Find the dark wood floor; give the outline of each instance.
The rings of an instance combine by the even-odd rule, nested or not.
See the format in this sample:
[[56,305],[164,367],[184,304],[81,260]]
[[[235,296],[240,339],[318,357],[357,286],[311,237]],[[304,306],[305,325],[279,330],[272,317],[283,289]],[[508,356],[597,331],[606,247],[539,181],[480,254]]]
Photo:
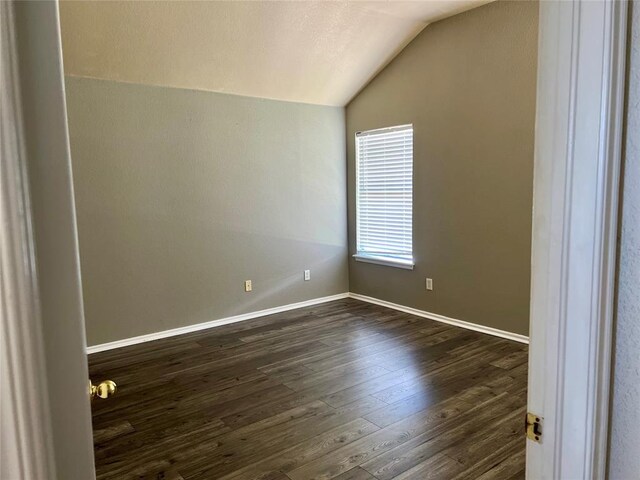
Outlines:
[[119,384],[117,396],[105,401],[97,399],[93,404],[95,450],[98,478],[307,480],[314,479],[362,480],[369,479],[501,479],[524,478],[524,447],[523,422],[526,400],[527,349],[524,345],[454,327],[355,300],[347,299],[89,356],[93,382],[109,378]]

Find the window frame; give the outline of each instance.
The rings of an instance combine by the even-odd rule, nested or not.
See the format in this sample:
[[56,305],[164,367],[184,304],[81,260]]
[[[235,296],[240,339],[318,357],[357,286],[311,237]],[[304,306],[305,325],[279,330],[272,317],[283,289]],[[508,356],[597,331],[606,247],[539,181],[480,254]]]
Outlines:
[[[414,187],[414,155],[413,140],[415,137],[414,125],[411,123],[362,131],[357,131],[354,136],[355,144],[355,208],[356,206],[355,245],[356,253],[352,255],[355,261],[404,269],[413,270],[415,265],[414,248],[414,241],[413,237],[414,231],[413,213]],[[376,255],[359,251],[360,213],[360,149],[360,144],[357,138],[365,134],[371,135],[380,132],[389,132],[411,129],[412,140],[411,163],[412,167],[411,180],[411,259],[395,257],[390,255]]]

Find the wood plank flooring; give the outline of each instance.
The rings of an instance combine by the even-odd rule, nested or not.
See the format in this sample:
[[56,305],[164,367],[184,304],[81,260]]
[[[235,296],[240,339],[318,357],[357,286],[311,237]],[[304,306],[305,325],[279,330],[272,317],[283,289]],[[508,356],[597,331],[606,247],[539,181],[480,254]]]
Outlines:
[[150,479],[297,480],[328,479],[345,480],[506,479],[525,478],[523,420],[526,404],[527,346],[454,327],[351,299],[347,299],[89,356],[91,380],[114,379],[120,388],[114,398],[92,402],[97,479]]

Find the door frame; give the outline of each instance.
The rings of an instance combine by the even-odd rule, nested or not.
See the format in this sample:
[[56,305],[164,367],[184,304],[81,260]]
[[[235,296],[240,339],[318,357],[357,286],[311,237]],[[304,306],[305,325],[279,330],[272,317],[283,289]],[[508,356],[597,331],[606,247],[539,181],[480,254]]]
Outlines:
[[[529,384],[529,410],[544,417],[542,443],[527,442],[527,478],[604,478],[606,468],[618,199],[625,67],[627,2],[611,0],[585,1],[540,1],[538,91],[536,121]],[[3,72],[2,100],[15,109],[2,108],[2,174],[0,241],[2,264],[2,302],[1,345],[7,356],[2,358],[2,461],[20,478],[55,478],[54,465],[62,460],[54,442],[59,424],[53,422],[48,395],[60,394],[69,396],[70,404],[88,402],[86,391],[46,392],[44,373],[53,369],[42,339],[46,332],[42,320],[34,229],[39,229],[39,218],[33,214],[26,169],[28,162],[25,146],[19,90],[22,80],[14,67],[6,80]],[[18,65],[15,42],[4,42],[6,33],[17,31],[13,2],[2,2],[2,69]],[[57,61],[62,72],[58,14],[36,14],[37,6],[31,6],[32,21],[51,32],[57,32]],[[65,186],[71,202],[57,205],[58,212],[75,220],[72,186]],[[55,168],[70,168],[67,133],[60,133],[66,149],[64,161]],[[46,80],[64,96],[64,85],[57,74]],[[45,51],[51,39],[31,47]],[[57,1],[40,4],[46,8],[57,7]],[[76,328],[83,334],[83,317]],[[57,388],[49,379],[49,390]],[[57,112],[66,110],[63,101]],[[92,457],[75,461],[92,462]],[[88,379],[75,378],[77,384]],[[35,64],[35,59],[21,59]]]
[[627,17],[627,0],[593,1],[540,2],[538,90],[535,145],[528,411],[543,417],[542,443],[527,440],[527,477],[533,479],[561,478],[578,479],[605,478],[606,471],[615,279],[616,245],[624,102]]

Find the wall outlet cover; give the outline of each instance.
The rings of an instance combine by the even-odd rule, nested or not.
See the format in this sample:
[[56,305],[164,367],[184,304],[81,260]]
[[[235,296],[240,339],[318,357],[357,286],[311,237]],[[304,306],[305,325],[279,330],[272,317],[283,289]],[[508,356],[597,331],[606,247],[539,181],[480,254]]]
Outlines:
[[305,281],[309,281],[311,278],[310,270],[304,270],[304,279]]
[[252,290],[252,282],[251,280],[247,280],[244,282],[245,288],[245,292],[251,292]]

